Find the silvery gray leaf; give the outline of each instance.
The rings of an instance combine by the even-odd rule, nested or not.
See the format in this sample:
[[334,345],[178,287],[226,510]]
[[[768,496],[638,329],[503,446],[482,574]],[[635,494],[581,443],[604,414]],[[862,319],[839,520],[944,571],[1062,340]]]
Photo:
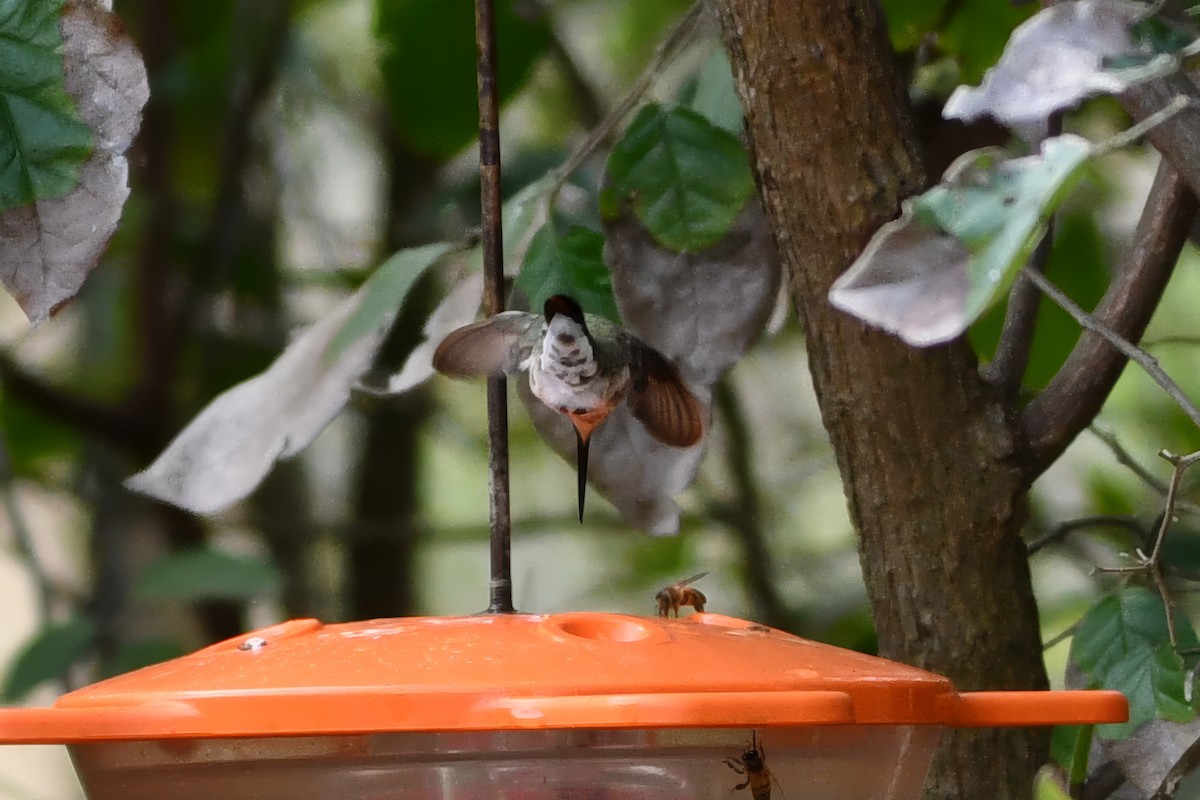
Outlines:
[[[988,71],[979,87],[959,86],[944,105],[943,117],[968,121],[987,115],[1011,127],[1037,126],[1054,112],[1072,107],[1090,96],[1119,93],[1140,82],[1158,77],[1177,69],[1177,59],[1169,54],[1155,54],[1134,40],[1130,28],[1146,15],[1147,5],[1119,0],[1084,0],[1056,4],[1044,9],[1015,29],[997,65]],[[1109,64],[1136,57],[1138,65],[1117,69]]]
[[1189,746],[1200,738],[1200,720],[1183,723],[1154,719],[1141,725],[1133,735],[1123,740],[1101,740],[1101,747],[1110,758],[1118,763],[1129,782],[1148,795],[1152,795],[1158,788],[1169,771]]
[[894,334],[912,346],[926,346],[946,342],[962,334],[973,320],[964,311],[969,287],[966,268],[970,253],[959,240],[936,229],[919,224],[907,215],[882,227],[850,269],[833,283],[828,297],[833,306]]
[[361,337],[331,362],[324,358],[330,344],[359,305],[357,295],[341,303],[336,310],[300,334],[266,371],[235,386],[218,396],[196,416],[147,469],[125,481],[127,488],[199,514],[215,513],[248,495],[260,483],[278,459],[294,455],[310,443],[348,402],[351,384],[370,366],[383,334]]
[[265,371],[234,386],[209,403],[167,447],[149,467],[126,481],[127,488],[197,513],[213,513],[251,494],[278,459],[292,457],[308,445],[347,404],[352,386],[369,367],[406,294],[422,273],[448,251],[448,245],[434,244],[399,251],[381,265],[355,293],[338,304],[333,311],[298,335]]
[[741,358],[752,341],[761,334],[776,302],[781,270],[770,227],[759,201],[754,197],[737,218],[728,234],[714,246],[696,253],[678,253],[661,249],[631,213],[606,222],[605,260],[612,270],[614,295],[626,327],[677,364],[688,383],[710,387]]

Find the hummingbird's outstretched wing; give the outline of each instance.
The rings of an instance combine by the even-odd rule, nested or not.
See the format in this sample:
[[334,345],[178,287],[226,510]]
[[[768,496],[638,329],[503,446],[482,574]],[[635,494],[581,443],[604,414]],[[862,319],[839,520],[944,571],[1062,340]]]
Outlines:
[[460,328],[450,333],[436,348],[432,361],[436,370],[452,378],[467,378],[517,372],[524,368],[536,342],[539,329],[544,324],[541,316],[519,311],[507,311]]
[[629,399],[633,415],[641,421],[651,435],[660,442],[675,447],[689,447],[699,442],[704,432],[703,414],[700,403],[684,385],[673,365],[662,355],[645,343],[631,337],[631,352],[632,392]]

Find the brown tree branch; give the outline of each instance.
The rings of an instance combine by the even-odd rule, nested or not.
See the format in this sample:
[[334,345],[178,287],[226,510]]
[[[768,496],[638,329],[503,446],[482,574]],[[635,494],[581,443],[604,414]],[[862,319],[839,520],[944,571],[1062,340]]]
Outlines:
[[1128,781],[1118,762],[1109,761],[1097,768],[1087,779],[1080,794],[1080,800],[1106,800],[1110,797]]
[[[1032,347],[1041,297],[1041,293],[1033,283],[1019,274],[1010,292],[1002,332],[994,357],[984,372],[985,379],[995,387],[1002,397],[1014,398],[1020,390]],[[1044,272],[1053,248],[1054,222],[1053,217],[1049,222],[1045,235],[1030,258],[1026,268],[1039,273]]]
[[[1145,135],[1148,140],[1178,172],[1196,196],[1200,196],[1200,107],[1195,103],[1158,125]],[[1137,122],[1144,120],[1183,96],[1200,102],[1200,95],[1195,84],[1186,74],[1177,73],[1167,77],[1137,85],[1118,98],[1123,107]]]
[[[171,283],[173,260],[170,247],[179,228],[175,225],[178,207],[170,188],[170,174],[176,130],[171,122],[176,112],[170,94],[153,93],[143,129],[147,166],[146,190],[151,194],[151,214],[140,253],[138,279],[138,339],[142,344],[138,382],[126,402],[130,412],[148,431],[148,457],[160,448],[177,413],[171,390],[180,362],[180,356],[197,319],[206,306],[199,296],[207,288],[228,282],[235,257],[247,238],[240,232],[245,215],[244,180],[255,147],[253,129],[259,111],[270,94],[290,25],[293,0],[273,0],[237,6],[254,24],[234,24],[246,45],[240,71],[231,81],[228,117],[223,128],[220,170],[216,179],[216,197],[210,209],[206,229],[196,242],[186,285],[177,293]],[[116,560],[112,534],[106,530],[115,525],[112,515],[98,515],[94,525],[99,576],[93,603],[99,620],[114,620],[122,614],[124,599],[122,567]],[[160,79],[176,55],[174,3],[147,3],[142,41],[153,83]],[[203,546],[209,533],[199,519],[175,509],[155,506],[161,529],[173,550]],[[214,640],[230,637],[245,629],[244,604],[235,602],[203,602],[196,607],[206,638]],[[104,621],[102,631],[113,627]]]
[[[589,129],[599,124],[605,117],[604,103],[585,75],[581,72],[575,59],[566,46],[557,29],[551,24],[551,33],[548,43],[549,54],[558,69],[570,92],[579,121],[585,128]],[[547,15],[549,11],[543,5],[540,12]]]
[[[1095,425],[1090,425],[1089,429],[1093,435],[1108,447],[1119,463],[1127,468],[1137,476],[1144,484],[1160,495],[1165,497],[1168,491],[1168,486],[1154,475],[1136,459],[1112,432],[1103,429]],[[1175,503],[1177,508],[1193,514],[1200,514],[1200,504],[1184,499],[1177,499]]]
[[0,353],[0,383],[11,396],[33,406],[40,412],[72,428],[106,443],[118,450],[141,458],[151,456],[160,444],[144,418],[132,413],[124,412],[63,388],[45,382],[31,374],[6,354]]
[[1030,275],[1031,281],[1085,329],[1097,334],[1128,359],[1136,362],[1176,403],[1196,426],[1200,428],[1200,411],[1182,389],[1159,364],[1157,359],[1076,305],[1074,301],[1042,275]]
[[1138,461],[1111,431],[1106,430],[1095,425],[1090,425],[1089,429],[1093,435],[1108,447],[1119,463],[1126,467],[1132,472],[1144,483],[1160,495],[1165,495],[1167,491],[1167,486]]
[[[1164,162],[1159,168],[1131,246],[1093,317],[1126,340],[1136,341],[1144,332],[1172,273],[1197,210],[1196,198],[1177,171]],[[1046,388],[1033,399],[1021,413],[1020,425],[1026,449],[1029,480],[1038,477],[1095,418],[1124,368],[1128,358],[1096,332],[1085,330],[1064,364]]]
[[[138,253],[134,294],[138,355],[138,383],[131,389],[129,403],[144,412],[144,418],[161,426],[167,424],[165,410],[168,393],[168,333],[171,327],[167,298],[170,279],[169,254],[179,210],[171,183],[174,132],[172,100],[169,94],[152,91],[146,106],[137,143],[142,167],[134,172],[139,178],[138,190],[147,197],[147,216]],[[174,33],[174,3],[148,2],[144,8],[139,42],[149,74],[154,77],[164,74],[175,55],[177,43]]]
[[[421,517],[419,439],[434,403],[426,385],[398,397],[370,404],[367,429],[355,470],[354,531],[343,538],[347,574],[345,606],[354,619],[410,615],[418,611],[417,549],[421,540],[430,533]],[[378,368],[397,370],[421,338],[423,324],[435,303],[429,280],[419,281],[406,300],[378,355]],[[403,173],[393,172],[392,180],[398,184],[407,182]],[[392,197],[402,203],[399,190]],[[411,184],[409,189],[420,190],[420,184]]]
[[[993,359],[984,372],[984,376],[1005,399],[1014,399],[1020,390],[1032,347],[1041,295],[1036,286],[1022,276],[1018,276],[1010,291],[1002,332]],[[1026,268],[1044,274],[1051,255],[1055,231],[1054,217],[1050,218],[1044,235],[1029,260]],[[1054,113],[1047,124],[1047,137],[1059,135],[1062,131],[1062,113]]]
[[[141,387],[143,407],[156,416],[166,417],[166,391],[178,366],[178,357],[205,304],[201,296],[211,287],[228,285],[238,248],[244,240],[245,204],[244,195],[246,172],[256,147],[253,127],[260,111],[269,98],[291,29],[293,0],[270,0],[245,6],[246,13],[261,15],[254,28],[261,31],[240,74],[234,77],[220,152],[220,168],[215,182],[216,194],[204,232],[197,244],[185,285],[176,302],[169,302],[161,286],[148,302],[158,303],[159,329],[142,331],[142,338],[158,336],[162,341],[154,348],[157,361],[146,365],[147,372]],[[161,269],[161,263],[149,267]]]
[[1142,543],[1146,537],[1147,531],[1140,521],[1133,517],[1117,516],[1091,516],[1064,521],[1056,525],[1037,539],[1027,544],[1027,552],[1031,556],[1050,544],[1057,542],[1074,531],[1089,528],[1121,528],[1134,534],[1138,543]]
[[1029,274],[1030,280],[1085,329],[1098,335],[1126,358],[1135,362],[1166,392],[1195,424],[1200,428],[1200,411],[1177,383],[1161,368],[1156,359],[1102,322],[1086,312],[1043,276],[1039,274]]
[[22,511],[14,482],[14,477],[6,440],[0,437],[0,501],[3,502],[16,553],[27,569],[37,592],[39,623],[42,627],[50,621],[56,592],[39,556],[30,527]]
[[737,497],[722,519],[736,532],[743,551],[746,583],[757,619],[770,626],[787,630],[792,629],[795,617],[782,600],[773,579],[774,567],[772,554],[766,544],[762,521],[762,505],[754,472],[749,428],[736,394],[727,377],[714,387],[714,403],[726,431],[727,455]]
[[1142,342],[1143,347],[1153,347],[1173,345],[1180,345],[1193,346],[1200,345],[1200,336],[1188,335],[1169,335]]

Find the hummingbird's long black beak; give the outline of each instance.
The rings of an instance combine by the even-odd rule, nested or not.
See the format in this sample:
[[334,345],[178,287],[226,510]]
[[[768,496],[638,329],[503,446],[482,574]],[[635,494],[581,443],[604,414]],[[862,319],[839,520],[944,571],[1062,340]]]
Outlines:
[[577,474],[578,482],[577,486],[578,494],[579,520],[582,524],[583,518],[587,481],[587,476],[589,445],[590,439],[585,439],[576,427],[577,451]]

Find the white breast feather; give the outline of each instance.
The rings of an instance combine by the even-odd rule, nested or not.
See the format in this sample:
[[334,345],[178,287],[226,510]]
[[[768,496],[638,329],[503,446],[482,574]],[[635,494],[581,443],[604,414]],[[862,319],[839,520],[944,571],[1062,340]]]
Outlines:
[[545,403],[555,408],[590,409],[606,403],[610,393],[608,380],[599,375],[591,344],[578,323],[563,315],[555,315],[548,325],[540,356],[535,355],[536,364],[530,364],[530,384],[534,394]]

